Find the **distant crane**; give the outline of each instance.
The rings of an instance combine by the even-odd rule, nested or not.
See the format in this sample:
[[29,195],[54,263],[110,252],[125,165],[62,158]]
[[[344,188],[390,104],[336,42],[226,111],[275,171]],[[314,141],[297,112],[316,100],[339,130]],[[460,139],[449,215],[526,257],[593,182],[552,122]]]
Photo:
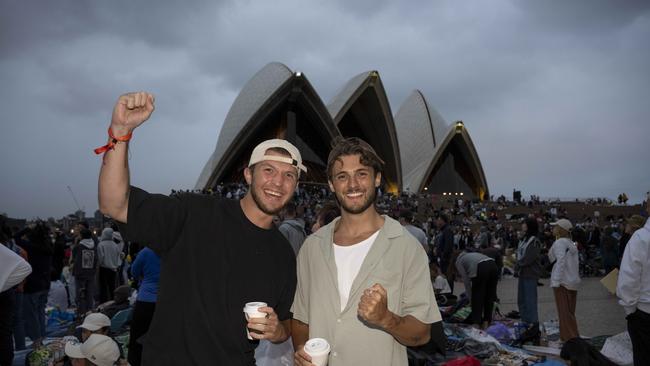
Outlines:
[[82,210],[72,190],[70,186],[68,184],[67,188],[69,191],[79,211],[83,211]]

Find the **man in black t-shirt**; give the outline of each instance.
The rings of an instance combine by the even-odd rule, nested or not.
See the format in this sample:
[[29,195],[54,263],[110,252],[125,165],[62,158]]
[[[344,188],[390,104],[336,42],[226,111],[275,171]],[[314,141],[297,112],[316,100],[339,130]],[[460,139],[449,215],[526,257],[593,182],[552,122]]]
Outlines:
[[[271,222],[273,218],[293,196],[301,170],[306,171],[297,148],[285,140],[266,140],[254,149],[243,175],[250,189],[241,201],[222,200],[211,196],[191,194],[168,196],[148,193],[129,184],[127,150],[132,131],[149,118],[154,108],[153,95],[141,92],[122,95],[114,108],[109,134],[109,143],[97,151],[105,153],[99,180],[99,202],[101,211],[121,223],[120,230],[127,240],[147,243],[161,258],[160,287],[156,309],[149,332],[139,340],[143,345],[142,365],[254,365],[255,341],[247,340],[247,327],[255,340],[264,339],[277,343],[286,340],[290,334],[291,307],[296,284],[295,260],[291,247]],[[269,306],[258,309],[267,317],[246,321],[243,312],[244,304],[254,301],[266,302]]]

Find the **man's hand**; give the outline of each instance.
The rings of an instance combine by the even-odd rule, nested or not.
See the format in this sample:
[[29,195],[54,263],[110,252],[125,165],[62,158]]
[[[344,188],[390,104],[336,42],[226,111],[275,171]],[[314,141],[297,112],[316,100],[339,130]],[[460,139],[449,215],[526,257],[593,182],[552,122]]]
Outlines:
[[275,313],[273,308],[269,307],[261,307],[257,311],[269,314],[263,318],[249,318],[247,326],[251,331],[250,334],[253,339],[266,339],[272,342],[276,343],[284,341],[288,338],[288,334],[283,324],[281,324],[276,313]]
[[298,366],[313,366],[311,357],[304,350],[304,345],[303,345],[299,347],[299,349],[295,352],[294,357],[294,364]]
[[358,314],[362,319],[368,323],[385,329],[391,318],[392,313],[388,310],[387,303],[387,292],[381,285],[376,283],[370,288],[365,290],[360,300],[358,307]]
[[128,134],[148,119],[154,110],[154,95],[144,92],[137,92],[135,93],[128,93],[120,96],[114,108],[112,116],[111,127],[115,136],[119,137]]
[[429,341],[430,333],[430,324],[424,324],[411,315],[407,315],[403,317],[393,313],[387,308],[387,292],[380,284],[375,284],[370,288],[365,290],[361,298],[358,309],[358,314],[361,319],[368,324],[376,326],[393,336],[397,341],[406,346],[416,346],[424,344]]

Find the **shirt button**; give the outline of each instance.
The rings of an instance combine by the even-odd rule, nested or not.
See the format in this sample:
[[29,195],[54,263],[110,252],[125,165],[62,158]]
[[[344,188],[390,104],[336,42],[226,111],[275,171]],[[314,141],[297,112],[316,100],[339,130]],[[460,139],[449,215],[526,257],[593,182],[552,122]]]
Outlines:
[[332,355],[335,357],[337,357],[337,352],[333,352]]
[[337,319],[337,323],[341,323],[341,319]]

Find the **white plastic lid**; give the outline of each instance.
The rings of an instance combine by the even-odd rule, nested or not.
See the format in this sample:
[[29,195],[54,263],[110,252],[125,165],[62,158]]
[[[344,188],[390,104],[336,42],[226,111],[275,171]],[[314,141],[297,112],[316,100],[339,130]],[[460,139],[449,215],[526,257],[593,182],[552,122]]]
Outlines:
[[309,354],[319,354],[326,353],[330,351],[330,346],[327,340],[320,338],[312,338],[305,343],[304,350]]
[[258,309],[261,307],[266,307],[267,305],[267,303],[263,302],[248,302],[250,303],[246,303],[244,308],[243,309],[244,312],[249,313],[254,312],[258,312]]

